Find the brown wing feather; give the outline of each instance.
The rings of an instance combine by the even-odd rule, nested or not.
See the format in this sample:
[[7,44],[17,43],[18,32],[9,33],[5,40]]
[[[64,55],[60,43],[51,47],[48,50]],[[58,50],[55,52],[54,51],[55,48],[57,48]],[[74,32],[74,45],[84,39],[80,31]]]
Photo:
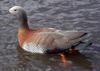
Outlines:
[[[18,41],[21,48],[24,42],[32,42],[37,43],[35,42],[41,43],[39,42],[44,43],[43,41],[45,40],[44,37],[45,36],[43,36],[38,33],[48,32],[52,32],[56,30],[52,28],[45,28],[39,29],[41,28],[36,29],[38,28],[30,30],[29,30],[21,28],[21,29],[18,30]],[[46,38],[47,37],[45,37],[45,38]]]
[[79,42],[81,39],[80,40],[81,36],[85,33],[81,32],[69,31],[71,32],[67,31],[69,32],[64,31],[66,32],[62,31],[60,31],[53,29],[39,29],[37,30],[33,30],[29,32],[27,32],[26,36],[27,35],[25,40],[24,38],[24,42],[28,42],[27,43],[31,42],[36,44],[37,45],[42,45],[46,48],[69,48],[70,47],[75,43]]

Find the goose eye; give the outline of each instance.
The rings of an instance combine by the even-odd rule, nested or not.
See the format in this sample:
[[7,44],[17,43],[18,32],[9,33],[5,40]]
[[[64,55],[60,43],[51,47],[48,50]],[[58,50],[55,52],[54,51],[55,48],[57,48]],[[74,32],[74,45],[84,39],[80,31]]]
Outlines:
[[16,10],[17,9],[13,10],[16,11]]

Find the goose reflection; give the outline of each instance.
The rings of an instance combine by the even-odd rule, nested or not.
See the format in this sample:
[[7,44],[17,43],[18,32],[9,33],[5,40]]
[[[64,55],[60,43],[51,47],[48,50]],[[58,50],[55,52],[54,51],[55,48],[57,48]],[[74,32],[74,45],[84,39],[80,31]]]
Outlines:
[[62,68],[63,71],[68,70],[70,70],[74,67],[80,67],[84,69],[91,69],[91,62],[89,62],[87,57],[84,55],[80,53],[74,54],[76,55],[71,54],[67,54],[66,56],[66,60],[67,62],[66,63],[62,63],[61,58],[60,60],[59,55],[49,54],[50,55],[46,54],[45,55],[43,54],[44,55],[40,54],[32,54],[25,51],[20,48],[17,48],[18,57],[19,61],[18,66],[22,66],[23,68],[28,67],[30,67],[30,65],[39,65],[37,66],[42,65],[50,66],[52,68],[57,67],[59,70],[59,67]]

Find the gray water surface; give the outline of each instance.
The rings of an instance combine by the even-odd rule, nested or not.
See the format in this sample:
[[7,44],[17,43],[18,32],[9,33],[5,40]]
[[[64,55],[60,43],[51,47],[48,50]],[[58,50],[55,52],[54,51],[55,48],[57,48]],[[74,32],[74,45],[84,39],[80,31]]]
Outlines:
[[[100,0],[0,0],[0,71],[100,71],[100,30]],[[23,7],[24,7],[27,12],[28,15],[29,25],[31,28],[38,27],[51,27],[59,29],[68,30],[73,30],[85,31],[91,34],[91,40],[93,43],[93,45],[82,50],[80,54],[76,55],[69,55],[66,57],[67,63],[65,64],[63,64],[59,56],[57,55],[44,55],[34,54],[28,53],[19,48],[18,49],[17,35],[17,31],[19,24],[13,16],[9,14],[8,9],[15,5],[19,5]],[[82,47],[81,45],[80,47]]]

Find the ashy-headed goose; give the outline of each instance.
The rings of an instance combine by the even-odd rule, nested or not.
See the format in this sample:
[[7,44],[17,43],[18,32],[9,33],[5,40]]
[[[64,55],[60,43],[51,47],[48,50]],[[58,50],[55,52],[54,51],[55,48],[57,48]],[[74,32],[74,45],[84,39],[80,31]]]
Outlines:
[[18,19],[20,23],[18,24],[20,24],[20,28],[18,30],[18,38],[19,46],[26,51],[33,53],[42,53],[57,52],[61,52],[58,50],[62,50],[63,52],[63,50],[71,48],[72,46],[81,41],[82,41],[83,38],[81,37],[85,36],[86,33],[85,32],[73,31],[67,31],[59,30],[52,28],[38,28],[30,29],[28,25],[27,16],[25,11],[22,7],[18,6],[15,6],[11,8],[10,7],[9,11],[11,14],[17,16]]

